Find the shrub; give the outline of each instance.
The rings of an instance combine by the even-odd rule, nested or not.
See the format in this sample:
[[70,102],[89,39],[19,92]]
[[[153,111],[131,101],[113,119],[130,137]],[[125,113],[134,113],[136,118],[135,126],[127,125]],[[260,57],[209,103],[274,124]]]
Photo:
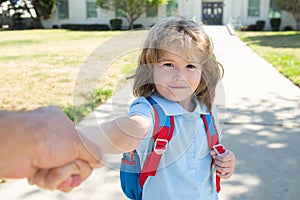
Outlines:
[[75,30],[90,30],[88,31],[95,30],[110,30],[110,28],[108,24],[62,24],[61,27],[62,29]]
[[67,107],[63,108],[63,110],[70,119],[75,123],[80,121],[90,113],[94,110],[94,108],[98,106],[104,102],[113,95],[113,90],[109,89],[97,88],[91,94],[93,99],[87,102],[86,104],[79,106],[68,105]]
[[294,30],[293,27],[289,26],[285,26],[283,29],[283,31],[293,31]]

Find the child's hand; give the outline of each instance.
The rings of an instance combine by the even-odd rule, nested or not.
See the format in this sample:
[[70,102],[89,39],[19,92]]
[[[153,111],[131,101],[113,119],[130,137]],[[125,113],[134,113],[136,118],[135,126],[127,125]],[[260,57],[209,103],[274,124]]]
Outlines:
[[36,173],[29,178],[28,179],[29,184],[35,184],[40,187],[45,189],[54,190],[56,189],[64,192],[68,192],[80,185],[82,181],[83,181],[91,174],[92,170],[89,165],[89,164],[81,160],[76,160],[73,162],[71,162],[63,166],[55,168],[49,169],[41,169],[36,172],[38,173]]
[[227,179],[231,177],[234,172],[236,163],[236,158],[234,154],[230,151],[227,150],[228,154],[227,152],[224,156],[217,156],[217,154],[213,151],[210,153],[214,159],[215,161],[216,170],[220,172],[221,173],[217,173],[217,175],[224,179]]

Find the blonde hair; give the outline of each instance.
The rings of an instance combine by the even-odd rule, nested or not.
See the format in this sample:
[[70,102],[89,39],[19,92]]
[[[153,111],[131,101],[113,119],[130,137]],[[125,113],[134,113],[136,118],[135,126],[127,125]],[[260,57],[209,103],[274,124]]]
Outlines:
[[161,57],[164,50],[170,51],[170,47],[178,54],[182,55],[189,60],[195,58],[195,54],[196,54],[198,62],[200,61],[202,70],[201,80],[194,94],[200,102],[201,106],[206,105],[209,111],[211,111],[213,102],[215,97],[215,93],[216,85],[223,75],[223,69],[222,64],[218,63],[213,52],[213,45],[210,38],[203,29],[200,24],[180,17],[170,17],[163,19],[154,25],[149,32],[138,60],[138,66],[135,73],[132,77],[134,78],[133,93],[135,97],[143,96],[147,98],[154,92],[156,92],[155,85],[153,81],[153,67]]

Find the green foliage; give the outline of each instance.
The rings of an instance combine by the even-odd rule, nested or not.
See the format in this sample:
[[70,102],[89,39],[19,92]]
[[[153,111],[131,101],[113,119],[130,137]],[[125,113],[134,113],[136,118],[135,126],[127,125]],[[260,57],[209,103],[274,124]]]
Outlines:
[[277,3],[278,5],[281,9],[291,13],[293,16],[297,24],[297,30],[300,30],[300,0],[277,0]]
[[68,106],[64,108],[63,109],[63,110],[68,117],[75,123],[79,122],[80,121],[92,111],[93,110],[89,108],[91,107],[86,106],[82,106],[74,107],[71,105]]
[[280,8],[289,12],[300,11],[300,0],[277,0],[277,3]]
[[99,106],[101,104],[105,101],[112,96],[113,90],[109,89],[97,88],[93,91],[93,97],[94,97],[93,101],[95,106]]
[[[32,1],[36,7],[35,9],[38,10],[39,14],[45,19],[49,19],[52,16],[56,9],[57,1],[58,0],[32,0]],[[37,3],[34,3],[35,2]]]
[[109,89],[100,88],[96,88],[92,93],[91,96],[92,96],[92,100],[90,100],[85,104],[81,106],[76,106],[68,105],[67,107],[63,108],[63,110],[70,119],[75,123],[80,121],[90,113],[94,110],[94,108],[98,106],[104,102],[113,95],[113,90]]
[[110,10],[114,10],[117,14],[117,12],[127,19],[130,25],[131,30],[133,28],[133,24],[142,14],[146,12],[147,5],[148,6],[156,7],[163,4],[165,4],[170,0],[97,0],[98,5],[102,8],[105,9]]
[[293,82],[300,87],[300,33],[295,31],[288,32],[238,32],[239,37],[248,45],[276,68],[278,69],[278,71],[288,78]]
[[[17,5],[15,0],[0,0],[0,5],[4,2],[8,2],[10,3],[9,5],[10,9],[18,10],[22,9],[22,13],[25,13],[30,15],[34,22],[34,23],[35,28],[42,28],[41,18],[48,19],[54,14],[58,0],[19,0]],[[32,8],[33,8],[34,12],[32,12]],[[31,8],[32,5],[33,7]]]

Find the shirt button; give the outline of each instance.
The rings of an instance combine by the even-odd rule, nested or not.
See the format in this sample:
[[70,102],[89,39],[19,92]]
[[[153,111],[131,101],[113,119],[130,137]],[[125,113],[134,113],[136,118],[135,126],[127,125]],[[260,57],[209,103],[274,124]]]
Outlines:
[[190,155],[193,159],[195,156],[195,152],[191,152]]

